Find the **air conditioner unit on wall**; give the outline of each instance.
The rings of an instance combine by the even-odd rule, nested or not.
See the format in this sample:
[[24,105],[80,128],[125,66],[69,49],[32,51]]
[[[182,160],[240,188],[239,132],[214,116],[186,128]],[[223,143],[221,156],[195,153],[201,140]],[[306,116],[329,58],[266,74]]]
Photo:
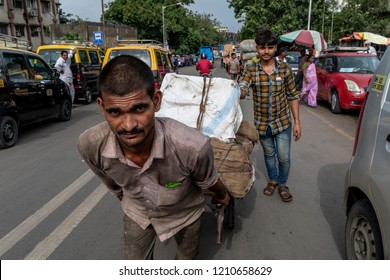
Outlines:
[[38,16],[38,13],[35,9],[31,9],[29,13],[30,17],[34,17]]

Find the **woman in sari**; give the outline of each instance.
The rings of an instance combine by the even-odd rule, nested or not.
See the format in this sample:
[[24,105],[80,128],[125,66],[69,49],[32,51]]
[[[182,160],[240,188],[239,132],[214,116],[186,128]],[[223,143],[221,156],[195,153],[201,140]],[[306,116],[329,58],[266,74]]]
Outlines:
[[301,92],[302,93],[301,97],[303,101],[307,101],[307,104],[312,107],[316,107],[317,105],[317,101],[318,83],[316,73],[316,68],[314,62],[313,64],[314,59],[314,55],[309,55],[307,59],[307,61],[303,67],[303,76],[304,74],[303,84]]

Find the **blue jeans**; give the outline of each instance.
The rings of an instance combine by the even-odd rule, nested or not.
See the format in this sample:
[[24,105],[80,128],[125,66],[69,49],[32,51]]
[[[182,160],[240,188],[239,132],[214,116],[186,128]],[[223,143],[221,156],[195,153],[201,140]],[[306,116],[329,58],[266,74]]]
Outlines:
[[263,148],[264,153],[264,157],[269,179],[271,181],[276,182],[281,186],[285,186],[288,179],[290,167],[290,158],[291,136],[291,125],[285,130],[273,136],[270,126],[267,129],[266,136],[260,136],[260,142]]

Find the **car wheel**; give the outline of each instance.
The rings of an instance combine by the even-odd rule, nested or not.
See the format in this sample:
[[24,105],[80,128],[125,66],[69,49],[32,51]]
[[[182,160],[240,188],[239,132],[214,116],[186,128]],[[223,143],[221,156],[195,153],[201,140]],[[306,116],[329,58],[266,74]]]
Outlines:
[[364,199],[358,201],[353,205],[348,214],[345,231],[346,249],[348,259],[357,260],[369,260],[382,259],[384,258],[382,241],[378,221],[374,211],[369,201]]
[[331,98],[331,109],[332,113],[338,114],[341,113],[341,109],[340,105],[339,96],[337,92],[338,91],[332,91]]
[[7,148],[14,146],[18,138],[18,126],[17,121],[13,118],[9,116],[5,116],[1,118],[0,119],[0,148],[4,149]]
[[85,90],[84,96],[85,100],[84,98],[84,104],[90,104],[92,101],[92,91],[90,87],[87,87]]
[[72,104],[70,100],[69,99],[65,99],[61,105],[60,112],[60,114],[58,118],[61,121],[67,121],[71,119],[72,109]]

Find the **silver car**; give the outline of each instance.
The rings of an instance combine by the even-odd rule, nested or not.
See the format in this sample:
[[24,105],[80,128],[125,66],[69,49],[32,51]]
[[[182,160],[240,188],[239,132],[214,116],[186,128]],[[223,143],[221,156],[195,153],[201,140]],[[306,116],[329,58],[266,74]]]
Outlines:
[[345,190],[345,207],[347,218],[345,230],[345,240],[348,259],[390,259],[390,47],[389,45],[370,83],[368,97],[364,108],[362,108],[358,123],[353,154],[347,176]]

